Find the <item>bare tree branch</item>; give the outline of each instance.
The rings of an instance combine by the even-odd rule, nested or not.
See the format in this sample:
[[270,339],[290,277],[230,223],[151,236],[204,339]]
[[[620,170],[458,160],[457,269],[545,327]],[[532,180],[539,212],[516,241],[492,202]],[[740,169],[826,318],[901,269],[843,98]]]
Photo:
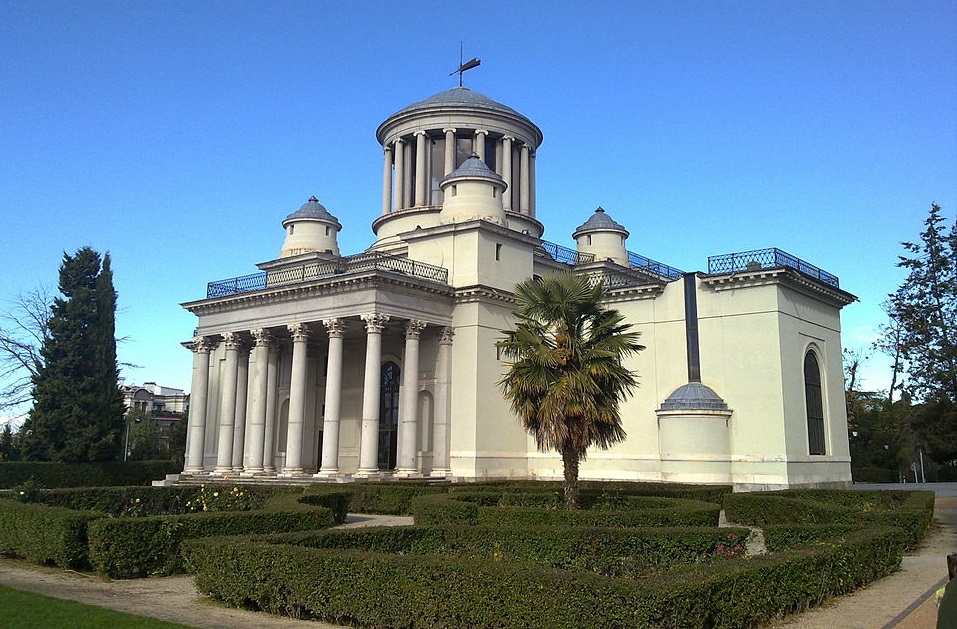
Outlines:
[[43,359],[39,351],[48,335],[48,325],[51,314],[50,306],[53,300],[53,291],[48,287],[42,286],[31,291],[21,293],[13,300],[9,309],[0,315],[0,411],[7,411],[21,407],[31,400],[32,379],[43,365]]

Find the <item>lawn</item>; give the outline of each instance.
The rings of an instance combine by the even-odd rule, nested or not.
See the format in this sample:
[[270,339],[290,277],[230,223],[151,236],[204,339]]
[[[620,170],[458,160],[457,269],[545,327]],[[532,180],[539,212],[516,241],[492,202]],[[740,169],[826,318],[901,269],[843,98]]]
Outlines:
[[186,626],[69,601],[21,591],[0,586],[0,621],[5,629],[23,628],[28,629],[38,629],[70,627],[72,629],[99,629],[106,627],[141,629],[169,629],[182,628]]

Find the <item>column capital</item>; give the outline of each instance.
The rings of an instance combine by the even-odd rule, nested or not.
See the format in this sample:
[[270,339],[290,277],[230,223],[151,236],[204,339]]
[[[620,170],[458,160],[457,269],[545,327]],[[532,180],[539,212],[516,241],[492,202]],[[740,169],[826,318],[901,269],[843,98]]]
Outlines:
[[377,313],[368,313],[360,316],[361,319],[366,322],[366,329],[369,334],[380,334],[383,332],[385,325],[390,319],[389,315]]
[[244,340],[241,334],[237,332],[227,332],[222,334],[224,346],[227,350],[236,349],[241,349],[244,343]]
[[476,136],[480,135],[484,135],[488,136],[490,132],[486,129],[478,129],[474,131]]
[[404,144],[405,142],[405,140],[401,137],[399,137],[395,139],[394,143],[397,145]]
[[256,347],[269,347],[274,341],[274,335],[264,328],[258,328],[250,331]]
[[309,329],[307,324],[299,322],[287,325],[287,328],[292,337],[293,341],[298,342],[307,341],[309,336]]
[[425,136],[427,137],[428,135],[427,131],[423,130],[418,130],[413,133],[414,137]]
[[451,345],[455,334],[454,328],[447,326],[440,328],[438,338],[438,345]]
[[446,127],[448,128],[443,128],[442,131],[447,134],[450,133],[456,133],[457,129],[453,127]]
[[422,331],[427,325],[426,321],[417,320],[409,320],[406,324],[405,331],[405,337],[407,340],[418,339]]
[[329,319],[323,319],[322,323],[326,328],[328,332],[328,336],[331,338],[342,338],[344,335],[348,327],[348,323],[345,319],[337,318],[331,318]]
[[188,345],[189,349],[195,353],[208,353],[218,345],[217,341],[208,337],[202,336],[196,336]]
[[517,139],[515,137],[508,135],[503,135],[502,140],[504,141],[513,142]]

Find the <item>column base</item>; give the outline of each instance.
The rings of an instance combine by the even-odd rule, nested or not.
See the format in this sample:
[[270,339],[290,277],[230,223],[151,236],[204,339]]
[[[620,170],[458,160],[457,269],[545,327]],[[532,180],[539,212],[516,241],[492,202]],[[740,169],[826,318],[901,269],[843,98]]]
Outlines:
[[286,469],[281,473],[276,476],[284,478],[299,478],[304,477],[310,475],[307,471],[301,468],[296,468],[294,469]]
[[357,479],[379,479],[391,476],[391,471],[386,471],[377,469],[371,470],[364,470],[360,469],[352,476]]
[[263,468],[245,468],[241,474],[242,476],[247,477],[258,476],[263,474],[264,472]]
[[333,468],[331,469],[321,469],[316,473],[313,476],[317,478],[332,478],[336,477],[340,475],[338,468]]
[[197,466],[198,467],[188,467],[183,470],[182,474],[197,475],[201,475],[206,473],[205,468]]

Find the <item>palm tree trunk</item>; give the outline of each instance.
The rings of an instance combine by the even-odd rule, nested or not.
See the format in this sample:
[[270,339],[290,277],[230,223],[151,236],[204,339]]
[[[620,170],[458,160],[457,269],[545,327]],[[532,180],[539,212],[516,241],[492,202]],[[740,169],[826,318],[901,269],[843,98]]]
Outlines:
[[579,508],[579,493],[578,486],[579,464],[579,456],[577,451],[572,447],[567,446],[562,449],[562,454],[564,473],[564,495],[566,508],[571,510]]

